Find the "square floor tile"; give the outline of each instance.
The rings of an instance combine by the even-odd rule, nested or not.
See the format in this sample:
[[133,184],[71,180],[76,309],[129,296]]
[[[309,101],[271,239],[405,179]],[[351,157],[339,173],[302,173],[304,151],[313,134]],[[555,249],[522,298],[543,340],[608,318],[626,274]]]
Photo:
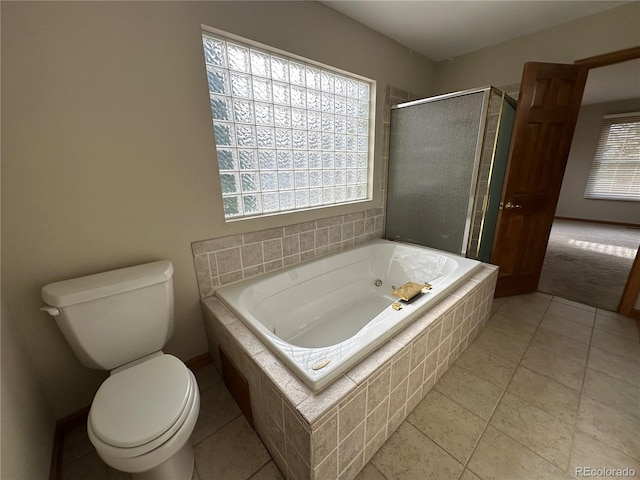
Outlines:
[[444,449],[457,460],[462,463],[466,463],[486,425],[485,421],[476,416],[436,390],[432,390],[418,405],[408,417],[407,421]]
[[507,389],[508,392],[516,396],[530,404],[541,409],[559,419],[571,424],[573,424],[577,415],[579,404],[579,392],[569,388],[547,377],[535,372],[521,366],[517,370],[512,380]]
[[526,323],[536,327],[540,322],[544,313],[546,306],[543,308],[532,308],[531,305],[523,301],[517,297],[508,297],[501,306],[497,309],[495,313],[513,318],[520,322]]
[[[62,467],[60,478],[62,480],[74,480],[78,479],[97,480],[108,480],[107,466],[98,456],[96,452],[91,452],[81,457],[75,459]],[[129,474],[129,480],[131,477]]]
[[583,393],[588,395],[604,404],[640,419],[640,387],[628,383],[617,379],[599,371],[587,368],[583,390]]
[[357,476],[355,480],[387,480],[371,463],[367,463]]
[[65,432],[63,448],[62,464],[65,465],[95,450],[89,439],[87,431],[87,427],[85,423],[75,427]]
[[270,461],[255,474],[251,478],[251,480],[284,480],[284,477],[277,467],[273,461]]
[[638,339],[638,326],[636,320],[619,315],[613,312],[607,312],[605,313],[601,310],[599,310],[596,316],[595,328],[613,334],[637,341]]
[[479,477],[470,470],[466,469],[465,470],[460,478],[460,480],[481,480],[480,477]]
[[509,382],[518,364],[498,356],[472,342],[465,350],[456,361],[455,364],[467,369],[476,375],[488,381],[503,389]]
[[208,363],[208,364],[194,371],[200,392],[202,392],[212,387],[222,385],[223,381],[221,375],[216,369],[213,363]]
[[223,383],[203,391],[201,394],[201,405],[199,415],[191,438],[194,445],[195,445],[227,424],[240,415],[241,413],[237,405]]
[[499,312],[492,316],[490,320],[487,324],[487,328],[494,328],[510,336],[526,342],[529,341],[535,332],[537,327],[528,323],[519,321],[514,316],[514,314],[507,314]]
[[589,349],[589,345],[551,331],[541,327],[537,331],[532,340],[531,345],[550,352],[554,354],[568,358],[581,363],[586,364]]
[[606,405],[592,398],[586,394],[582,394],[576,427],[593,436],[607,445],[635,458],[640,457],[640,422],[637,418]]
[[546,376],[566,386],[575,390],[580,391],[582,384],[586,367],[584,363],[567,357],[557,355],[548,351],[535,346],[530,346],[526,352],[521,362],[521,365],[531,370]]
[[592,328],[595,320],[595,309],[586,310],[580,306],[576,306],[576,304],[568,304],[564,302],[552,301],[549,306],[546,313],[568,319]]
[[388,479],[400,480],[433,479],[458,479],[464,470],[463,466],[441,448],[409,423],[403,422],[397,430],[374,456],[371,461],[374,467]]
[[497,329],[485,326],[472,343],[493,353],[493,354],[506,359],[512,362],[519,362],[528,345],[528,341],[515,338]]
[[546,329],[563,335],[583,343],[589,344],[591,339],[592,327],[584,325],[569,318],[558,316],[547,312],[544,316],[540,326],[541,327]]
[[[580,479],[579,470],[588,467],[595,469],[622,469],[629,468],[635,470],[636,474],[633,478],[637,478],[640,473],[640,460],[635,459],[599,441],[595,438],[579,430],[576,430],[573,443],[569,465],[569,472]],[[616,478],[614,477],[599,477],[602,478]]]
[[505,301],[505,305],[509,305],[511,307],[520,308],[537,312],[541,314],[545,312],[552,300],[552,296],[539,292],[533,292],[535,293],[507,297]]
[[497,429],[489,425],[482,436],[467,466],[470,470],[484,480],[514,480],[518,479],[535,480],[566,480],[570,478],[558,468]]
[[267,451],[255,432],[249,425],[243,416],[239,416],[229,424],[214,433],[194,447],[196,466],[199,477],[203,479],[218,478],[228,480],[245,480],[263,468],[271,459]]
[[584,304],[557,296],[554,296],[552,300],[554,302],[556,302],[564,304],[570,306],[576,307],[589,312],[596,312],[596,307]]
[[571,446],[573,430],[571,425],[561,421],[542,410],[509,393],[505,393],[489,423],[507,434],[531,450],[557,466],[563,470],[567,468]]
[[590,350],[588,362],[588,367],[607,374],[613,377],[640,387],[640,364],[632,359],[592,346]]
[[498,387],[491,383],[454,364],[436,384],[434,388],[482,419],[487,420],[489,419],[502,394],[503,389]]
[[492,302],[490,315],[491,314],[492,316],[504,303],[507,298],[508,297],[501,297],[497,298],[494,298]]
[[593,333],[592,345],[615,354],[627,357],[637,362],[640,362],[640,345],[635,339],[630,339],[606,332],[606,331],[595,329]]

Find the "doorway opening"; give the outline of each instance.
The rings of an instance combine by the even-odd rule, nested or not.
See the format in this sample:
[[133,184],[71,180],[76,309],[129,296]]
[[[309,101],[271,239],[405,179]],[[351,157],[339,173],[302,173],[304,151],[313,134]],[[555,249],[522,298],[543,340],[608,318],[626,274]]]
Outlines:
[[617,311],[640,241],[640,224],[640,205],[635,201],[604,200],[585,198],[585,185],[590,172],[598,138],[601,132],[602,119],[608,115],[640,111],[640,59],[590,69],[569,155],[538,286],[539,291],[607,310]]
[[606,310],[617,311],[624,288],[640,243],[640,229],[618,224],[586,222],[573,219],[555,218],[553,224],[538,287],[538,291]]
[[[526,62],[524,67],[504,189],[501,201],[505,206],[500,212],[492,262],[501,266],[496,288],[496,296],[516,295],[537,290],[565,170],[587,77],[596,77],[591,70],[605,70],[600,68],[640,58],[640,47],[633,48],[576,61],[573,65]],[[640,263],[636,255],[617,312],[640,319]],[[582,219],[590,219],[589,215],[583,215]]]
[[[640,207],[637,202],[625,201],[584,199],[584,191],[603,117],[612,114],[640,111],[640,95],[638,80],[640,73],[640,58],[608,65],[596,66],[590,70],[556,209],[556,214],[551,231],[538,287],[539,291],[607,310],[617,311],[640,244]],[[595,97],[592,92],[605,85],[616,98]]]

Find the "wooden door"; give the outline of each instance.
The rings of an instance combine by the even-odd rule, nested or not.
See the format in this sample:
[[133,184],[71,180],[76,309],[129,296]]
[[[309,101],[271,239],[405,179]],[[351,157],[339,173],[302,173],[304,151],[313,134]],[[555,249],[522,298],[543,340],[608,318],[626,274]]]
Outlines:
[[509,156],[491,262],[501,266],[495,296],[529,293],[536,290],[540,275],[577,118],[588,71],[585,66],[528,62],[524,67]]

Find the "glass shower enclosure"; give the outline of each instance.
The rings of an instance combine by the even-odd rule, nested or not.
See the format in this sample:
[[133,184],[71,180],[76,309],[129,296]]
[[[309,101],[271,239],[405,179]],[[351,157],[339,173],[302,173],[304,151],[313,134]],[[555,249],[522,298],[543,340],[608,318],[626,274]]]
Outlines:
[[515,101],[492,86],[408,102],[392,107],[389,143],[389,163],[387,193],[386,238],[435,248],[488,262],[490,259],[507,161],[515,110]]

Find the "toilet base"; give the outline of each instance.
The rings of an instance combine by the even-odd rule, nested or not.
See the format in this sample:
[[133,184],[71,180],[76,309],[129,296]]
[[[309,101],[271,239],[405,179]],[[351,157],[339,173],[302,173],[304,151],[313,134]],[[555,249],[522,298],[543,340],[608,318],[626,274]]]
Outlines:
[[190,440],[188,440],[181,449],[177,451],[174,455],[164,462],[149,471],[135,473],[131,474],[134,480],[191,480],[194,469],[194,457],[193,448]]

